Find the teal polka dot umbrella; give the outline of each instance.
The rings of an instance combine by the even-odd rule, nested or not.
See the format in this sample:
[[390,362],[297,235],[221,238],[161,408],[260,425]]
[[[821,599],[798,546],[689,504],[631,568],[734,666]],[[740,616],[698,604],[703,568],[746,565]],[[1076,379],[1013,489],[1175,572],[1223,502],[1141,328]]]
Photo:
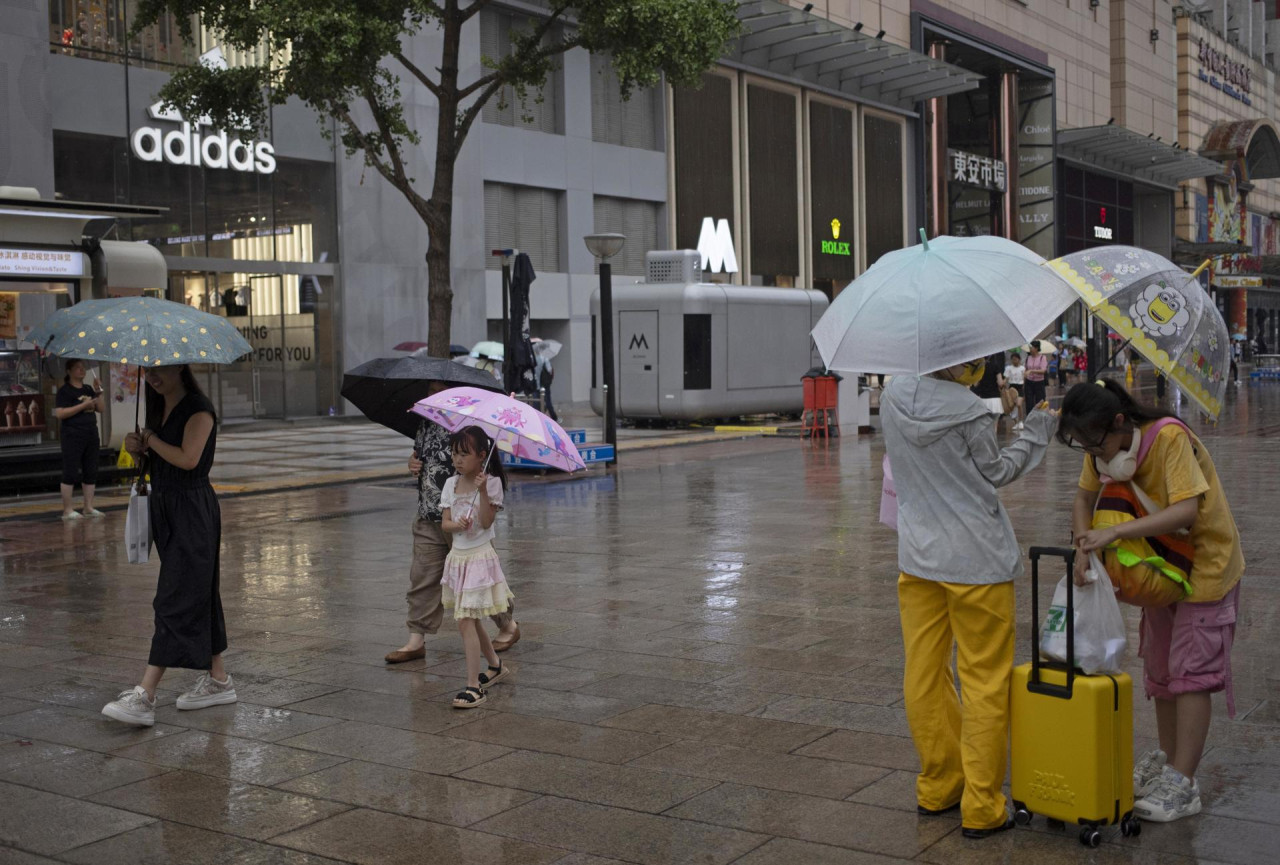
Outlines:
[[45,352],[56,357],[136,365],[143,367],[209,363],[229,364],[251,351],[251,346],[227,320],[178,303],[151,297],[132,297],[116,299],[88,300],[58,311],[32,330],[26,338]]

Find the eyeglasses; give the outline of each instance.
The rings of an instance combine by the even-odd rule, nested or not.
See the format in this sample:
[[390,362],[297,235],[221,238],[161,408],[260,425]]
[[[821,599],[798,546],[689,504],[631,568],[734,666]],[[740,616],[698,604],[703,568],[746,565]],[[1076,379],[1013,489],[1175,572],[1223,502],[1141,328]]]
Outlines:
[[1085,453],[1100,452],[1102,448],[1103,443],[1113,430],[1108,429],[1101,434],[1096,441],[1092,442],[1081,441],[1069,436],[1066,440],[1065,443],[1068,448]]

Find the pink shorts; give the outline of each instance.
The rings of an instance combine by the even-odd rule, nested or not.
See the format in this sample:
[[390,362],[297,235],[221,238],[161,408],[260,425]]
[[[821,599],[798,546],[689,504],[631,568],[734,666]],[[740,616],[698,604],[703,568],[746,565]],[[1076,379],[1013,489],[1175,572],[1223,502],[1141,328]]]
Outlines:
[[1159,608],[1143,608],[1140,630],[1139,654],[1144,660],[1145,691],[1148,698],[1170,699],[1184,693],[1225,691],[1229,717],[1235,717],[1230,658],[1235,632],[1239,598],[1239,583],[1219,601],[1205,603],[1181,602]]

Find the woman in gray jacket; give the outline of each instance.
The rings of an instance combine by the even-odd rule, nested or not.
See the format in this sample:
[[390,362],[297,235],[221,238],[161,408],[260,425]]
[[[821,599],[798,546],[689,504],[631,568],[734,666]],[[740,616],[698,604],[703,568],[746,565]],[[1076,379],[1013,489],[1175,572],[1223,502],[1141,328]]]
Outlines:
[[[917,783],[918,812],[927,816],[960,808],[965,838],[982,838],[1012,827],[1001,785],[1006,774],[1009,725],[1009,691],[1014,652],[1015,614],[1013,579],[1023,574],[1022,556],[1007,513],[996,491],[1039,464],[1058,423],[1055,411],[1031,411],[1019,437],[1005,449],[999,448],[990,410],[968,387],[983,375],[983,359],[922,376],[896,376],[887,384],[881,403],[881,418],[898,500],[899,562],[899,604],[905,651],[904,694],[907,716],[922,767]],[[951,668],[954,645],[963,699],[958,698]]]

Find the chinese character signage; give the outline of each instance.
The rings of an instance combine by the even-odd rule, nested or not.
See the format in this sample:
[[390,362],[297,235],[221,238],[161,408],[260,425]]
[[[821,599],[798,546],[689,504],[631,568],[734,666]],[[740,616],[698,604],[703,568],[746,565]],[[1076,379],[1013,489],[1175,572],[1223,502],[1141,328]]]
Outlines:
[[951,182],[977,187],[993,191],[1005,192],[1006,186],[1006,165],[1004,161],[948,148],[949,169],[948,176]]
[[1201,65],[1197,77],[1219,90],[1247,105],[1253,105],[1249,96],[1252,88],[1252,71],[1248,63],[1231,60],[1226,53],[1212,48],[1203,37],[1199,41],[1198,59]]
[[65,276],[84,276],[84,255],[79,252],[55,250],[11,249],[0,248],[0,275]]

